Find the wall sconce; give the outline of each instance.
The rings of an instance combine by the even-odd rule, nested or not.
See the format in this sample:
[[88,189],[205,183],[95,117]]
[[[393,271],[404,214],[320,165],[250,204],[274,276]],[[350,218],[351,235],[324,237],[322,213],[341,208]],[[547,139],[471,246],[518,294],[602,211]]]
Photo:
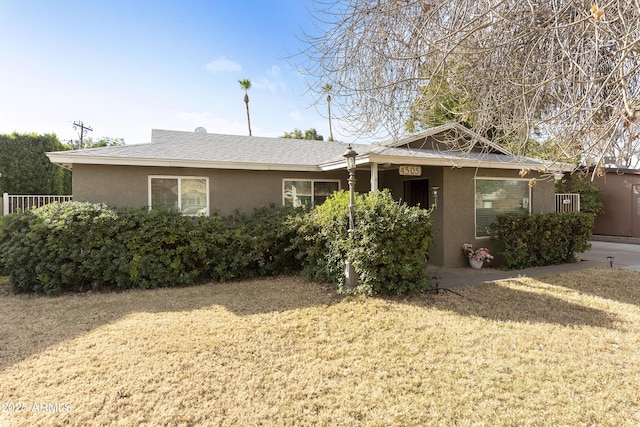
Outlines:
[[612,256],[607,256],[607,259],[609,263],[610,268],[613,268],[614,257]]
[[433,201],[432,205],[434,210],[437,210],[438,204],[438,197],[439,187],[437,186],[433,186],[432,189]]

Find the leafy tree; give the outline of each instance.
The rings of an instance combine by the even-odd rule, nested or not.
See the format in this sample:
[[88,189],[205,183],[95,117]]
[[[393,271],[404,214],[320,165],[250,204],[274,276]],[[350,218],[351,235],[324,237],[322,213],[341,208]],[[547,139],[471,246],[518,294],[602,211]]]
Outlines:
[[[83,138],[83,149],[106,147],[115,146],[122,146],[126,144],[123,138],[103,137],[98,140],[94,141],[91,137]],[[75,149],[81,149],[79,141],[72,141],[68,144]]]
[[473,128],[473,117],[470,97],[457,87],[457,83],[467,70],[462,65],[462,61],[448,64],[451,65],[439,75],[432,77],[431,84],[420,87],[418,97],[410,108],[410,116],[403,125],[408,132],[414,132],[441,125],[451,122],[457,122],[468,128]]
[[292,139],[314,140],[323,141],[323,136],[318,134],[315,128],[311,128],[303,132],[297,128],[290,132],[285,132],[281,138]]
[[604,206],[601,200],[601,189],[589,181],[589,173],[582,171],[578,171],[556,182],[555,187],[556,193],[575,193],[580,194],[580,206],[581,212],[598,215],[604,212]]
[[248,91],[251,86],[251,81],[248,79],[244,79],[238,81],[241,87],[245,92],[244,101],[246,105],[246,107],[248,126],[249,136],[252,136],[250,121],[249,104],[249,100]]
[[[431,99],[440,94],[436,117],[457,112],[453,105],[468,105],[472,120],[468,123],[477,134],[486,135],[496,128],[494,138],[521,145],[515,152],[524,153],[534,131],[539,131],[560,148],[559,153],[566,158],[592,158],[600,162],[622,141],[637,143],[640,125],[640,64],[637,44],[640,37],[640,9],[638,1],[612,0],[600,6],[583,0],[531,1],[502,0],[398,1],[372,2],[352,0],[317,0],[315,15],[316,24],[304,37],[308,44],[301,54],[301,66],[319,100],[326,96],[323,87],[328,80],[340,96],[332,96],[332,107],[337,105],[344,122],[352,124],[349,131],[358,134],[399,137],[417,99]],[[452,63],[464,66],[465,72],[451,74]],[[618,150],[631,151],[635,146],[623,143]]]
[[14,133],[10,134],[0,135],[0,193],[21,194],[48,194],[52,195],[71,194],[71,172],[51,163],[45,154],[46,152],[67,150],[71,148],[61,143],[54,134],[47,134],[43,135]]

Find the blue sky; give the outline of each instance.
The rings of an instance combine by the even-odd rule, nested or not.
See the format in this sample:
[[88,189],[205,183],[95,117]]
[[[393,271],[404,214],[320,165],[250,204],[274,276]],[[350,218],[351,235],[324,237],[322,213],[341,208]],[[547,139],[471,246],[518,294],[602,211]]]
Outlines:
[[[72,122],[81,121],[94,129],[87,136],[123,138],[127,144],[149,142],[152,128],[191,131],[201,125],[211,133],[247,135],[246,110],[238,80],[249,77],[253,86],[249,89],[252,135],[276,137],[292,130],[314,128],[327,139],[329,134],[325,104],[317,111],[295,64],[299,60],[286,58],[303,48],[300,38],[303,30],[313,24],[308,11],[312,0],[245,1],[225,0],[141,1],[127,0],[0,0],[0,133],[23,132],[54,133],[63,141],[79,138]],[[347,141],[350,137],[338,133],[334,125],[334,137]]]

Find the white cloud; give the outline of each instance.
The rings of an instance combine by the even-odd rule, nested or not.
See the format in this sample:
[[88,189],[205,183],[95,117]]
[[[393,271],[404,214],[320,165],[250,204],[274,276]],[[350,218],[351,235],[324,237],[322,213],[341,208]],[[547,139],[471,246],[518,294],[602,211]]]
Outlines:
[[264,89],[269,91],[270,92],[277,92],[278,88],[282,88],[284,83],[280,82],[274,82],[266,78],[262,78],[253,83],[253,87],[257,88],[258,89]]
[[279,66],[275,65],[274,64],[267,72],[267,73],[270,77],[278,79],[281,75],[281,70]]
[[237,62],[226,58],[222,56],[221,58],[210,61],[212,62],[207,63],[205,67],[207,71],[215,73],[216,72],[222,72],[241,71],[242,69],[241,65]]
[[280,67],[276,65],[272,65],[269,69],[266,70],[267,77],[263,77],[258,79],[252,80],[252,86],[258,89],[266,90],[273,93],[286,90],[286,84],[282,76],[282,71]]

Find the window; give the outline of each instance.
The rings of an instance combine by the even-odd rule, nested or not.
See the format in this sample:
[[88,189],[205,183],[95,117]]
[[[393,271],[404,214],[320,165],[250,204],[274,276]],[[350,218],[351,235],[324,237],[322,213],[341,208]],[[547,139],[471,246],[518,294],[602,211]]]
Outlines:
[[200,177],[181,177],[159,176],[149,176],[149,203],[150,209],[169,209],[179,211],[186,215],[209,215],[209,201],[208,178]]
[[322,204],[332,193],[340,189],[340,180],[321,181],[317,180],[295,180],[285,179],[283,182],[283,205],[297,207],[305,205],[309,206]]
[[530,213],[530,190],[528,180],[514,179],[499,179],[477,178],[475,181],[475,213],[476,237],[486,237],[490,235],[490,227],[498,215],[506,213]]

